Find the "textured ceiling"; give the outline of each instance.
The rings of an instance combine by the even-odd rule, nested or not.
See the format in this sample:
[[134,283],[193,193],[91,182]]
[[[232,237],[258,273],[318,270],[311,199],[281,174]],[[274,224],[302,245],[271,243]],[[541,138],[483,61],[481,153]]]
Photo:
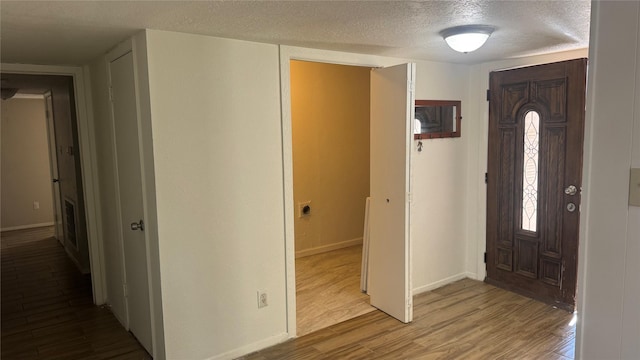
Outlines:
[[[86,64],[139,30],[148,28],[264,42],[389,56],[470,64],[500,59],[583,48],[588,46],[590,11],[590,1],[500,1],[478,0],[443,1],[92,1],[13,1],[1,0],[0,5],[1,61],[42,64]],[[442,29],[463,24],[482,24],[495,26],[496,30],[484,47],[472,53],[461,54],[449,49],[438,34]]]

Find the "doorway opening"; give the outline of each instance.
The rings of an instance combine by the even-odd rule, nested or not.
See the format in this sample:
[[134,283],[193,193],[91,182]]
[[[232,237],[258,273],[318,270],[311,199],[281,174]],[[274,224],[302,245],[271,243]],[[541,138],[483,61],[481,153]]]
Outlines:
[[291,104],[295,249],[297,335],[301,336],[375,310],[369,303],[369,296],[361,291],[361,269],[366,200],[370,193],[370,68],[364,67],[290,60],[291,86]]
[[[293,49],[280,55],[285,59],[281,64],[283,123],[282,121],[284,177],[285,182],[284,205],[286,218],[285,227],[285,243],[287,294],[287,308],[287,326],[290,336],[297,335],[295,249],[295,216],[293,176],[294,161],[292,140],[293,132],[290,65],[292,60],[303,60],[367,66],[370,75],[369,96],[369,188],[367,242],[367,276],[366,289],[371,305],[403,323],[412,322],[413,306],[411,272],[411,244],[409,233],[411,176],[410,172],[412,128],[414,112],[414,90],[416,67],[414,63],[372,65],[358,61],[354,62],[334,57],[329,54],[308,56],[304,50]],[[313,212],[313,202],[308,210]]]
[[3,107],[3,141],[3,164],[3,208],[2,231],[17,230],[53,225],[54,236],[59,240],[68,256],[82,273],[90,274],[89,248],[84,196],[73,77],[57,75],[33,75],[2,73]]
[[[2,105],[2,232],[10,232],[28,229],[39,229],[46,233],[52,233],[57,213],[55,208],[50,169],[48,138],[45,97],[41,94],[15,94],[9,99],[4,92]],[[28,243],[33,238],[29,236],[23,240]]]

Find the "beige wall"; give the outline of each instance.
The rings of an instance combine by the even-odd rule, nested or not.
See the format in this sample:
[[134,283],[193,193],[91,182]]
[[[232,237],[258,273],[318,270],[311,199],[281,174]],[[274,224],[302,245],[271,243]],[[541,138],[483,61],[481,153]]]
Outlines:
[[[360,243],[362,239],[366,198],[369,194],[369,92],[370,68],[300,61],[291,61],[291,99],[293,162],[295,221],[295,240],[296,256],[302,256]],[[311,200],[311,216],[298,217],[299,203]]]
[[[2,100],[1,117],[1,191],[2,201],[1,226],[3,230],[53,224],[53,216],[52,193],[46,120],[44,99],[24,99],[14,98],[7,100]],[[35,201],[39,202],[39,209],[34,209]]]

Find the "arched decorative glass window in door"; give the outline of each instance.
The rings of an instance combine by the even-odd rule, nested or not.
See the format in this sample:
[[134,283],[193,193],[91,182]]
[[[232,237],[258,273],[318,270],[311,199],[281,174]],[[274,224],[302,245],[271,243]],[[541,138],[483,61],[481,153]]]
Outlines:
[[524,140],[522,186],[522,229],[534,232],[538,231],[537,230],[538,198],[539,150],[539,131],[540,119],[539,114],[535,111],[528,111],[524,117]]

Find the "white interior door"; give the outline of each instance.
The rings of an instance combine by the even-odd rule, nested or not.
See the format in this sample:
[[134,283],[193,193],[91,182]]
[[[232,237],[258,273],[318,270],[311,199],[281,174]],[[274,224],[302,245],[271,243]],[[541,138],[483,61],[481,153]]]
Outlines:
[[118,182],[119,201],[124,255],[125,279],[125,293],[127,308],[128,327],[148,352],[152,353],[151,315],[150,309],[146,243],[143,225],[143,204],[141,166],[136,98],[134,76],[134,68],[132,52],[128,53],[110,62],[110,81],[112,93],[112,110],[114,125],[114,136],[116,152],[116,163]]
[[369,285],[370,304],[405,323],[412,321],[413,312],[412,307],[409,226],[409,177],[411,145],[411,127],[414,109],[413,86],[415,75],[415,64],[404,64],[396,66],[371,70],[370,125],[370,178],[371,200],[370,204]]
[[61,195],[59,183],[59,178],[57,152],[55,133],[55,128],[53,116],[53,104],[51,91],[45,93],[47,129],[49,152],[50,173],[52,180],[53,209],[55,232],[55,236],[60,242],[64,244],[64,232]]

